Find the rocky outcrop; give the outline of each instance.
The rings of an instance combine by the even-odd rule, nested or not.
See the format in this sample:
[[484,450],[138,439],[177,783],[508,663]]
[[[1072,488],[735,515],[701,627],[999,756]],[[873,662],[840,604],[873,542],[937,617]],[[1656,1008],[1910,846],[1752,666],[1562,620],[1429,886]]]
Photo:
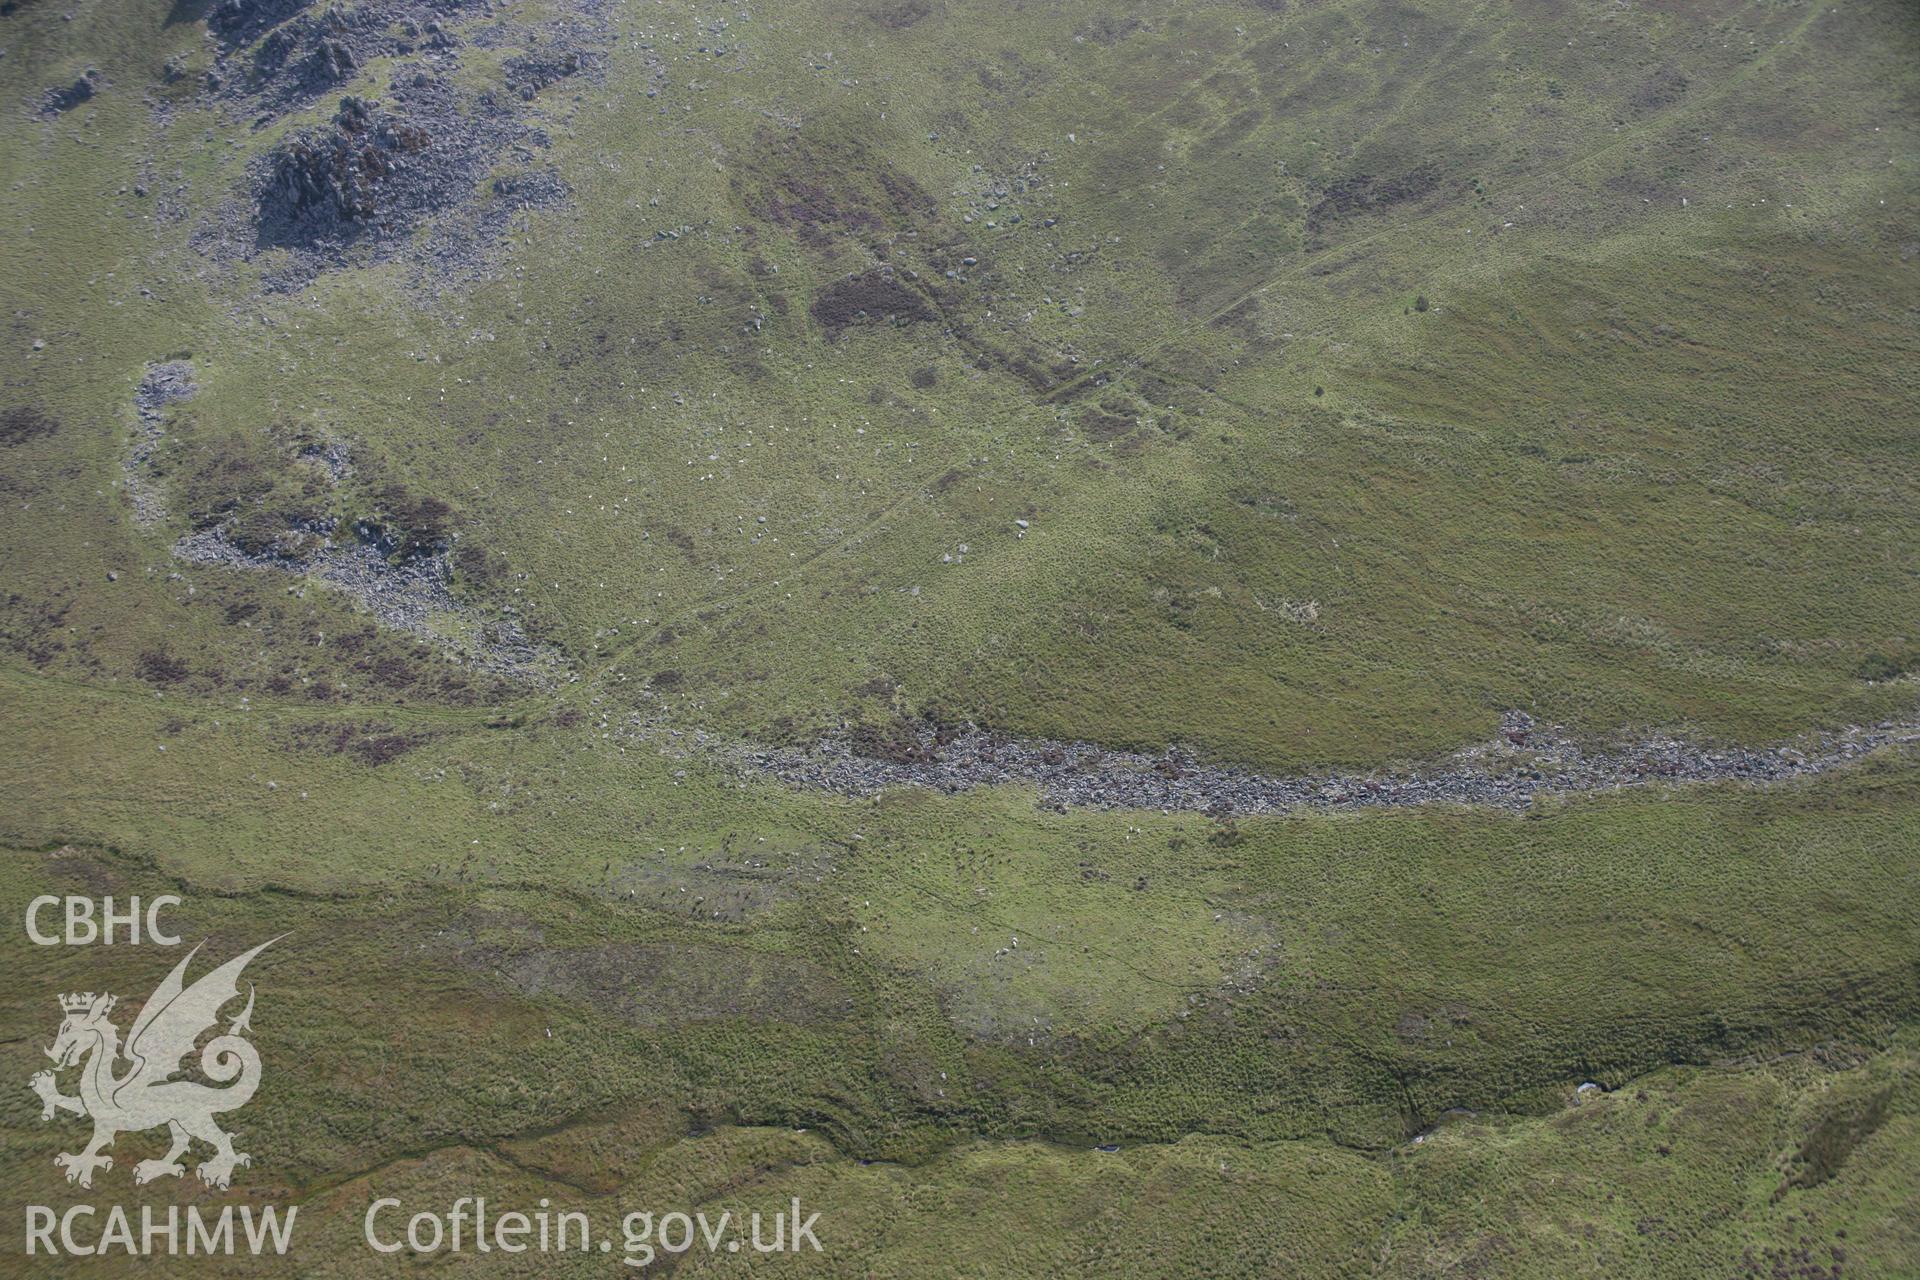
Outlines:
[[225,529],[202,530],[182,537],[173,547],[174,558],[195,565],[281,572],[306,576],[351,597],[380,624],[456,656],[476,669],[544,688],[558,680],[562,664],[556,652],[529,639],[515,618],[467,604],[451,592],[449,556],[443,551],[390,561],[375,544],[330,526],[318,530],[312,546],[296,557],[277,551],[250,553],[234,543]]
[[163,421],[167,405],[191,397],[197,389],[192,377],[192,365],[184,360],[149,365],[134,394],[133,401],[138,429],[133,445],[123,463],[123,475],[137,524],[148,528],[166,517],[166,504],[151,474],[152,456],[163,437]]
[[71,84],[47,91],[42,97],[41,114],[47,118],[62,114],[93,99],[104,85],[97,70],[89,68]]
[[379,57],[398,57],[454,47],[445,24],[469,4],[466,0],[372,0],[349,7],[313,4],[312,0],[228,0],[209,15],[208,26],[222,55],[208,86],[221,96],[244,99],[277,112],[326,96]]
[[[170,549],[174,559],[187,564],[282,573],[316,581],[353,599],[381,625],[453,655],[470,667],[529,684],[546,687],[559,679],[565,665],[558,652],[529,638],[510,607],[490,608],[458,597],[452,589],[455,535],[444,526],[451,509],[432,497],[418,498],[393,485],[382,499],[382,516],[347,525],[325,513],[266,521],[268,532],[256,534],[241,511],[180,536]],[[163,439],[167,406],[196,394],[192,363],[183,360],[149,364],[132,398],[139,431],[123,467],[136,524],[149,529],[168,518],[165,494],[153,471],[153,455]],[[301,446],[297,462],[316,469],[329,488],[353,473],[347,446],[338,440],[316,439]]]
[[[280,250],[263,280],[269,290],[298,289],[323,269],[410,254],[438,278],[459,277],[485,265],[484,250],[522,210],[565,199],[567,187],[535,158],[547,141],[526,104],[563,79],[595,73],[598,47],[612,35],[607,15],[596,2],[505,21],[486,0],[368,0],[352,6],[320,5],[310,0],[224,0],[206,18],[218,58],[205,83],[208,97],[250,117],[255,130],[337,94],[338,107],[325,123],[297,127],[249,169],[245,195],[195,234],[195,245],[216,260],[250,259],[262,250]],[[490,85],[459,75],[468,46],[526,50],[501,59],[499,77]],[[376,97],[368,87],[371,74],[387,81]]]
[[969,726],[953,730],[921,725],[887,752],[873,753],[864,739],[852,734],[823,741],[811,750],[746,751],[741,760],[751,771],[769,774],[792,785],[865,796],[896,786],[920,786],[951,792],[987,785],[1037,785],[1049,806],[1200,811],[1224,817],[1275,813],[1300,808],[1335,810],[1446,804],[1526,811],[1537,798],[1598,792],[1653,783],[1778,782],[1831,770],[1886,746],[1920,742],[1920,723],[1887,722],[1765,748],[1712,748],[1675,737],[1654,737],[1606,750],[1586,750],[1556,727],[1539,725],[1524,712],[1510,711],[1493,741],[1465,749],[1429,768],[1391,772],[1288,777],[1199,763],[1178,750],[1161,755],[1113,750],[1082,742],[1009,738]]
[[346,96],[329,126],[302,132],[284,141],[267,159],[257,198],[261,239],[266,243],[309,246],[324,242],[341,244],[364,235],[402,235],[424,216],[467,194],[487,157],[485,151],[456,128],[433,129],[364,98]]

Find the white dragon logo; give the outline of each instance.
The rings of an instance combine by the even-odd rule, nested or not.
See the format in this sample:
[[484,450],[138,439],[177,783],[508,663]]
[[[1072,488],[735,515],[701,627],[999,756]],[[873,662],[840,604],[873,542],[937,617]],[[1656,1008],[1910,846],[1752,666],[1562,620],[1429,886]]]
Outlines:
[[[133,1172],[136,1184],[186,1172],[179,1161],[195,1138],[213,1147],[215,1154],[196,1166],[200,1180],[212,1188],[228,1188],[235,1168],[252,1163],[249,1156],[234,1150],[231,1136],[214,1124],[213,1115],[237,1110],[253,1097],[262,1075],[259,1053],[246,1038],[254,1003],[251,983],[245,1007],[224,1033],[209,1040],[199,1054],[200,1070],[221,1088],[175,1077],[203,1033],[218,1024],[220,1008],[239,996],[238,979],[246,965],[277,938],[248,951],[184,987],[183,976],[199,945],[176,965],[141,1008],[122,1054],[118,1031],[108,1016],[118,1001],[112,994],[72,994],[59,997],[65,1016],[53,1045],[45,1051],[57,1067],[36,1073],[28,1082],[43,1102],[43,1122],[62,1110],[93,1119],[94,1136],[82,1152],[54,1157],[69,1182],[88,1189],[96,1169],[112,1169],[112,1158],[102,1153],[118,1133],[167,1126],[172,1140],[165,1157],[140,1161]],[[77,1097],[60,1094],[55,1075],[84,1061]],[[116,1076],[115,1065],[123,1059],[132,1065]]]

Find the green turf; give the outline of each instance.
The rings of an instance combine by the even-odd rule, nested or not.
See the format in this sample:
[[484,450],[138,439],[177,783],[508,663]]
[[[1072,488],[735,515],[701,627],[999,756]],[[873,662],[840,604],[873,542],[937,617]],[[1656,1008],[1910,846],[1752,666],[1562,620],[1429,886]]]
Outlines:
[[[1642,790],[1545,804],[1523,816],[1440,810],[1244,820],[1042,809],[1029,789],[842,799],[735,776],[693,737],[777,744],[925,716],[1291,772],[1423,765],[1525,709],[1589,743],[1669,731],[1743,745],[1915,713],[1916,589],[1916,18],[1904,3],[1336,0],[1321,4],[612,4],[592,74],[547,87],[524,109],[569,197],[513,216],[462,276],[435,280],[414,251],[267,292],[285,253],[223,259],[208,244],[246,219],[249,165],[352,92],[383,97],[399,66],[375,58],[309,105],[265,122],[200,94],[211,46],[194,5],[44,2],[0,12],[0,288],[8,354],[0,385],[0,904],[14,920],[37,892],[183,892],[188,932],[223,953],[286,930],[261,967],[259,1038],[270,1081],[243,1124],[260,1160],[231,1193],[300,1202],[312,1274],[374,1274],[354,1225],[373,1188],[432,1199],[477,1179],[498,1193],[664,1208],[806,1200],[831,1208],[828,1275],[1661,1275],[1915,1272],[1913,1038],[1920,984],[1912,748],[1788,787]],[[230,513],[244,536],[271,537],[295,517],[367,518],[423,497],[445,502],[457,552],[447,647],[392,630],[313,577],[178,562],[173,541]],[[169,953],[35,948],[9,930],[3,1069],[25,1081],[68,989],[150,990]],[[143,527],[128,494],[136,386],[160,360],[190,360],[198,394],[167,408],[147,484],[168,515]],[[48,1171],[57,1140],[24,1087],[9,1093],[0,1179],[9,1207],[72,1193]],[[462,15],[455,84],[493,90],[561,0],[508,0],[490,45]],[[464,661],[473,616],[511,610],[554,656],[556,683],[520,684]],[[888,267],[912,282],[926,319],[839,324],[844,282]],[[47,119],[40,96],[95,67],[105,88]],[[353,473],[327,484],[301,449],[345,445]]]

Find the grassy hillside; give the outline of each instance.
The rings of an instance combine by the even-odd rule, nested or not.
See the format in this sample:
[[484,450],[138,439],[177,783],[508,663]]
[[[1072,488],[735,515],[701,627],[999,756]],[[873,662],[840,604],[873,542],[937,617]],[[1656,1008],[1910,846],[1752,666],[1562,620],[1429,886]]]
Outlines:
[[[587,0],[241,0],[235,4],[22,0],[0,7],[0,304],[0,886],[11,919],[38,893],[183,894],[182,933],[222,957],[284,932],[258,969],[264,1088],[240,1125],[259,1161],[226,1194],[180,1185],[182,1203],[298,1202],[306,1273],[391,1273],[357,1238],[374,1194],[734,1209],[804,1198],[832,1232],[820,1259],[686,1255],[675,1267],[889,1275],[1911,1275],[1920,1265],[1912,1211],[1920,883],[1912,743],[1785,785],[1644,786],[1498,812],[1463,806],[1253,817],[1059,807],[1026,785],[853,798],[760,777],[750,753],[838,735],[885,757],[927,724],[1161,752],[1283,776],[1423,770],[1524,710],[1589,746],[1680,737],[1733,751],[1916,715],[1919,24],[1909,4],[1427,0],[1007,5],[940,0],[753,6]],[[41,1066],[66,989],[144,996],[178,957],[162,949],[41,948],[0,929],[11,968],[0,1057],[20,1082]],[[80,1122],[43,1126],[24,1086],[0,1105],[0,1186],[10,1207],[119,1194],[157,1134],[121,1139],[110,1193],[66,1188],[48,1168]],[[490,1258],[504,1274],[561,1274],[553,1260]]]

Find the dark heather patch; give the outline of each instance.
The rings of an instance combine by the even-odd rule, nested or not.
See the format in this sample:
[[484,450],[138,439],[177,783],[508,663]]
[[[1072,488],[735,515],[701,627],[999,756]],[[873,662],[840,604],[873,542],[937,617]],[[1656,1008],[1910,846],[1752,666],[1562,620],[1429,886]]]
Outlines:
[[1788,1177],[1774,1192],[1773,1199],[1777,1201],[1793,1189],[1810,1189],[1831,1180],[1859,1146],[1878,1132],[1889,1116],[1894,1089],[1889,1086],[1867,1097],[1835,1104],[1818,1120],[1793,1157]]
[[1321,197],[1307,214],[1307,230],[1317,236],[1335,223],[1351,217],[1381,212],[1396,206],[1424,198],[1437,189],[1440,183],[1440,172],[1437,164],[1422,165],[1402,176],[1385,178],[1375,175],[1363,174],[1337,180],[1324,188]]
[[814,138],[762,131],[731,180],[736,200],[747,212],[764,223],[791,232],[808,248],[824,249],[843,236],[879,238],[887,234],[930,223],[937,213],[936,203],[917,183],[856,142],[834,143]]
[[170,685],[184,680],[191,674],[187,664],[163,649],[153,649],[142,652],[136,660],[135,669],[139,678],[151,684]]
[[926,321],[933,318],[933,313],[923,295],[905,286],[888,270],[883,269],[844,279],[817,292],[810,308],[811,315],[825,327],[836,332],[852,325],[887,321],[904,322]]
[[54,433],[59,427],[59,421],[36,406],[17,406],[0,411],[0,446],[12,446],[22,444],[33,439]]
[[1656,72],[1630,96],[1628,106],[1636,113],[1648,113],[1655,112],[1677,103],[1686,95],[1689,85],[1687,77],[1676,69],[1669,67]]
[[391,762],[431,740],[427,734],[398,732],[391,725],[378,722],[299,725],[290,733],[290,744],[295,750],[318,751],[350,755],[371,766],[379,766]]
[[1084,432],[1093,440],[1104,442],[1113,440],[1125,435],[1136,427],[1138,421],[1132,417],[1091,410],[1081,415],[1080,424]]
[[878,24],[889,29],[904,30],[917,24],[933,12],[932,4],[927,0],[897,0],[899,2],[883,6],[870,12],[869,17]]

